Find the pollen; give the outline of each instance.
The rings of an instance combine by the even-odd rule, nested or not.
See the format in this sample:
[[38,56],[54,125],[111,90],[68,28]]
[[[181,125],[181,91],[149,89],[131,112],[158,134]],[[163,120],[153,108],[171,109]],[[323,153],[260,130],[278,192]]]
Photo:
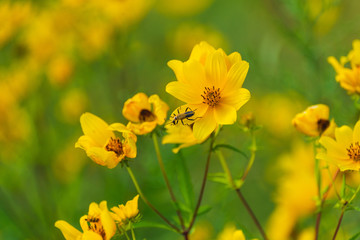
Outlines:
[[104,240],[106,239],[106,234],[104,229],[100,220],[100,218],[92,216],[87,216],[89,217],[84,220],[86,220],[88,224],[88,228],[89,230],[99,234],[102,238]]
[[360,147],[359,142],[355,142],[354,145],[352,142],[348,149],[347,150],[349,158],[354,161],[359,161],[360,159]]
[[116,153],[117,157],[118,157],[124,153],[122,143],[120,139],[118,138],[110,138],[109,142],[108,143],[105,147],[106,150],[108,151],[112,151]]
[[155,120],[156,118],[156,116],[150,111],[146,109],[142,109],[139,114],[139,121],[142,122],[151,122]]
[[221,99],[220,88],[217,88],[217,89],[213,86],[212,88],[206,87],[201,96],[203,99],[203,103],[208,105],[212,107],[215,107]]

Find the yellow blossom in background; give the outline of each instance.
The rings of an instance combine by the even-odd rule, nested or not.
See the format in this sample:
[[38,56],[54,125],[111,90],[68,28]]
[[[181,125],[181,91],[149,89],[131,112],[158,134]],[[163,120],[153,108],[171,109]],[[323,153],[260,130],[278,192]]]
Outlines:
[[[276,166],[276,173],[281,173],[280,177],[277,180],[277,189],[274,198],[276,205],[275,209],[269,218],[266,230],[270,239],[285,240],[289,239],[298,221],[302,218],[312,215],[316,209],[316,203],[315,201],[318,193],[317,184],[314,172],[315,172],[315,162],[314,151],[311,145],[299,141],[294,143],[292,150],[289,154],[285,154],[280,157]],[[322,188],[324,188],[332,181],[327,170],[326,163],[320,162]],[[329,165],[332,176],[336,170]],[[330,192],[329,198],[334,193]]]
[[359,171],[360,167],[360,121],[358,121],[355,126],[353,131],[349,126],[343,126],[335,129],[335,139],[327,136],[322,136],[319,141],[326,151],[324,152],[320,152],[317,156],[317,158],[322,159],[334,164],[339,167],[341,171],[352,170]]
[[180,58],[185,58],[191,51],[194,46],[201,41],[207,41],[210,45],[215,46],[221,46],[225,49],[227,49],[228,44],[223,35],[219,32],[207,26],[196,23],[185,23],[180,25],[179,25],[177,29],[170,33],[168,37],[168,44],[173,51],[174,51],[174,55],[178,56]]
[[309,136],[315,137],[317,136],[324,135],[333,136],[334,130],[336,126],[333,120],[330,123],[329,118],[329,106],[322,104],[318,104],[309,107],[303,112],[296,115],[292,121],[292,123],[297,130]]
[[150,132],[154,130],[156,126],[164,124],[166,118],[167,112],[169,108],[167,104],[160,99],[158,95],[153,95],[149,97],[143,93],[139,93],[134,96],[126,101],[123,108],[122,112],[125,118],[130,121],[127,126],[131,131],[138,135],[142,135]]
[[69,123],[73,123],[79,119],[81,115],[85,110],[88,104],[88,98],[86,94],[83,90],[79,89],[72,89],[68,91],[67,91],[62,98],[59,103],[59,105],[61,117],[64,121]]
[[222,232],[218,235],[217,240],[245,240],[245,237],[242,231],[241,230],[237,230],[236,227],[232,224],[227,224]]
[[201,222],[196,224],[192,232],[189,236],[189,239],[192,240],[206,240],[211,239],[213,228],[209,222],[205,221],[201,221]]
[[[349,94],[360,94],[360,40],[353,40],[353,48],[350,52],[347,57],[342,56],[339,63],[336,58],[332,56],[328,58],[328,62],[332,65],[336,72],[336,81],[339,82],[341,87],[348,91]],[[350,68],[344,65],[350,62]]]
[[132,200],[126,201],[128,202],[124,205],[122,204],[117,207],[115,207],[111,208],[111,215],[115,221],[121,224],[128,223],[126,222],[130,221],[136,217],[139,213],[138,205],[138,201],[139,195],[136,195]]
[[52,59],[51,60],[48,67],[47,71],[47,75],[49,79],[50,82],[55,86],[63,86],[69,81],[74,69],[74,67],[72,61],[66,57],[62,56],[59,56]]
[[68,144],[70,145],[65,146],[63,150],[56,155],[54,160],[52,163],[52,170],[55,177],[60,181],[64,183],[71,183],[78,176],[80,172],[83,168],[85,164],[85,157],[78,151],[74,148],[73,144]]
[[297,239],[298,240],[313,240],[315,237],[315,229],[313,227],[309,227],[311,228],[304,229],[299,235]]
[[285,138],[289,137],[294,134],[293,128],[291,125],[291,121],[295,114],[299,112],[303,107],[303,103],[300,99],[298,95],[294,94],[287,94],[272,93],[261,96],[263,97],[256,96],[247,104],[240,110],[242,113],[252,111],[256,119],[256,122],[263,126],[273,137],[280,138]]
[[167,15],[174,16],[179,16],[194,15],[204,10],[208,7],[209,7],[213,0],[199,0],[195,1],[191,0],[174,0],[170,1],[166,0],[158,0],[157,5],[157,9],[161,12]]
[[336,22],[339,16],[340,10],[339,1],[335,0],[306,0],[305,6],[308,11],[308,16],[313,22],[313,29],[314,33],[320,36],[324,35],[332,29]]
[[25,25],[27,20],[30,18],[31,14],[32,7],[30,2],[20,2],[4,1],[0,3],[0,22],[2,23],[0,26],[0,48],[17,32],[19,28]]
[[237,118],[237,110],[249,100],[250,96],[250,92],[242,86],[248,71],[249,65],[247,62],[242,60],[240,55],[237,51],[227,56],[222,49],[215,49],[206,42],[202,42],[193,48],[192,52],[188,61],[184,62],[176,60],[172,60],[168,62],[169,67],[173,70],[178,80],[168,83],[166,87],[166,91],[183,102],[188,103],[185,105],[195,110],[200,118],[195,121],[193,127],[194,135],[197,139],[201,140],[206,138],[216,129],[219,124],[224,125],[233,124]]
[[[84,135],[79,138],[75,145],[75,147],[81,148],[85,150],[88,157],[89,157],[96,163],[103,166],[107,166],[109,169],[116,167],[118,163],[126,157],[131,158],[135,158],[137,153],[136,146],[136,136],[125,126],[120,123],[114,123],[109,126],[107,123],[98,117],[90,113],[85,113],[81,116],[80,121]],[[116,137],[113,131],[116,131],[122,133],[122,138]]]
[[66,240],[77,240],[81,239],[86,240],[107,240],[111,239],[114,235],[116,231],[116,227],[115,223],[110,214],[108,210],[106,201],[102,201],[99,205],[94,202],[90,204],[89,209],[88,215],[84,215],[84,216],[80,218],[80,223],[83,233],[78,230],[65,221],[62,220],[56,221],[55,226],[60,229],[63,235]]

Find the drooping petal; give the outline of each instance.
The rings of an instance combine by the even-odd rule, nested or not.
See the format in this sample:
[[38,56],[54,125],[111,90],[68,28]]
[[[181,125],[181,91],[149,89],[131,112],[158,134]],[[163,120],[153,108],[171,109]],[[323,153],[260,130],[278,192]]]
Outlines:
[[201,119],[194,123],[193,130],[193,131],[195,138],[201,141],[205,139],[214,131],[217,126],[216,119],[215,121],[213,109],[209,108],[205,114]]
[[114,151],[107,151],[103,148],[93,147],[87,150],[86,151],[87,155],[96,163],[103,166],[107,166],[110,169],[114,168],[122,159],[124,157],[122,156],[117,157]]
[[220,103],[219,105],[218,103],[214,109],[214,114],[216,121],[218,124],[227,125],[232,124],[236,121],[237,117],[236,109],[232,106],[225,104]]
[[205,67],[206,77],[209,82],[210,86],[208,87],[215,86],[215,88],[219,88],[222,89],[226,80],[227,70],[227,68],[223,54],[220,50],[216,50],[216,51],[209,55],[206,61]]
[[80,116],[80,121],[82,129],[85,135],[89,136],[99,147],[104,145],[107,141],[109,138],[114,137],[114,136],[113,132],[108,129],[108,124],[100,118],[93,114],[87,112],[87,113],[82,114],[81,118]]
[[139,118],[141,110],[152,110],[149,108],[151,108],[147,95],[143,93],[138,93],[126,101],[123,108],[122,113],[126,119],[127,118],[129,121],[136,122],[140,122]]
[[227,81],[224,87],[226,90],[230,91],[232,90],[241,88],[248,72],[249,68],[249,63],[245,61],[240,61],[242,62],[235,63],[230,69],[227,75]]
[[221,100],[221,103],[233,106],[237,111],[240,107],[241,107],[246,103],[248,102],[251,96],[249,91],[248,90],[244,88],[239,88],[241,89],[237,89],[230,92],[224,92],[224,95]]
[[203,100],[201,96],[202,93],[197,91],[191,85],[187,85],[177,81],[175,82],[171,82],[167,84],[166,88],[166,92],[167,92],[182,101],[186,103],[200,104]]
[[71,225],[65,221],[61,220],[55,222],[55,227],[56,227],[61,230],[61,231],[63,235],[66,240],[77,240],[82,237],[82,233]]
[[91,147],[96,147],[97,145],[92,138],[88,137],[90,136],[82,135],[84,136],[81,136],[75,144],[76,149],[77,148],[81,148],[85,150],[90,148]]

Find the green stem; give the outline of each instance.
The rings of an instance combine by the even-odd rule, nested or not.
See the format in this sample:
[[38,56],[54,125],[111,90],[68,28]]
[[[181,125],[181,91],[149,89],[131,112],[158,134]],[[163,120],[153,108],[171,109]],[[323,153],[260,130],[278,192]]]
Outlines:
[[205,188],[210,163],[211,153],[212,153],[215,140],[215,136],[212,136],[209,150],[206,162],[205,169],[199,196],[194,212],[192,218],[188,227],[183,233],[185,239],[188,239],[188,234],[193,226],[199,210],[202,200]]
[[136,240],[136,239],[133,227],[132,223],[130,221],[130,227],[132,236],[132,240]]
[[[216,152],[220,161],[221,164],[229,182],[232,187],[236,192],[239,198],[243,204],[254,222],[264,239],[266,240],[268,239],[266,234],[257,218],[249,205],[234,181],[227,163],[225,158],[220,150],[217,150]],[[255,151],[253,151],[251,156],[255,155]]]
[[246,181],[245,180],[248,174],[252,167],[255,160],[255,159],[257,148],[255,135],[252,133],[251,132],[252,141],[252,145],[251,143],[250,149],[251,155],[248,163],[243,175],[241,179],[242,181]]
[[126,168],[131,178],[138,193],[144,202],[160,217],[172,228],[177,232],[179,233],[181,232],[179,228],[173,224],[164,216],[150,203],[144,195],[140,188],[138,183],[130,167],[128,166],[126,166]]
[[[339,168],[334,175],[333,178],[332,182],[330,182],[325,193],[322,195],[321,200],[319,212],[318,212],[316,221],[315,232],[315,240],[317,240],[318,239],[320,223],[322,214],[322,210],[325,203],[326,199],[335,180],[339,173]],[[320,189],[320,193],[321,195],[321,191]]]
[[173,191],[166,173],[165,167],[163,162],[159,146],[157,137],[155,133],[152,133],[152,137],[154,144],[155,149],[157,157],[161,171],[167,187],[171,198],[173,202],[176,207],[176,212],[180,221],[180,223],[183,231],[185,228],[184,221],[178,206],[177,200]]
[[216,153],[218,157],[225,174],[226,174],[227,179],[232,188],[235,190],[237,187],[233,179],[232,175],[225,159],[221,151],[219,150],[217,150]]

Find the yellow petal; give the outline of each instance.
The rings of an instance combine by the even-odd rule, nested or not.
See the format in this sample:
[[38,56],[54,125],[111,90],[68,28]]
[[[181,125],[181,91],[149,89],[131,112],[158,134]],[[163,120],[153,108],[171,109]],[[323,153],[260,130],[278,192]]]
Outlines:
[[117,157],[114,151],[107,151],[103,148],[92,147],[94,148],[89,148],[86,152],[89,157],[96,163],[103,166],[107,166],[110,169],[114,168],[122,159],[124,157],[122,156]]
[[154,121],[152,122],[134,123],[129,122],[127,126],[131,131],[137,135],[143,135],[152,132],[155,128],[157,124],[156,121]]
[[102,236],[97,233],[96,233],[92,231],[87,231],[85,232],[84,233],[82,239],[83,240],[103,240]]
[[172,60],[167,63],[167,64],[173,71],[175,75],[177,80],[181,82],[185,82],[186,81],[184,77],[183,66],[184,63],[178,60]]
[[225,87],[224,85],[224,89],[234,90],[235,89],[241,88],[248,72],[249,68],[249,63],[245,61],[240,61],[242,62],[235,63],[230,69],[227,75],[227,81]]
[[93,139],[88,136],[84,135],[82,136],[81,136],[75,144],[76,149],[77,148],[81,148],[85,150],[89,149],[91,147],[95,147],[96,145],[96,144]]
[[327,60],[333,67],[335,69],[336,73],[340,73],[343,69],[343,66],[341,65],[340,64],[336,59],[335,57],[331,56],[332,57],[328,57]]
[[81,126],[83,131],[86,136],[88,136],[100,147],[105,145],[109,138],[114,137],[115,137],[113,133],[113,132],[108,129],[108,124],[100,118],[93,114],[89,113],[83,113],[80,119]]
[[80,236],[81,238],[82,233],[78,230],[65,221],[61,220],[57,221],[56,220],[55,227],[56,227],[61,230],[61,231],[63,235],[66,240],[77,240]]
[[190,85],[191,83],[192,88],[196,89],[196,92],[201,93],[206,85],[205,82],[205,72],[204,67],[201,63],[197,61],[190,60],[184,63],[184,75],[186,80]]
[[201,104],[203,100],[201,96],[202,92],[195,91],[198,89],[193,89],[191,85],[187,85],[177,81],[175,82],[171,82],[167,84],[166,88],[166,92],[167,92],[182,101],[186,103]]
[[241,89],[237,89],[230,92],[224,92],[224,96],[222,97],[221,102],[222,103],[232,106],[237,110],[241,107],[246,103],[248,102],[251,96],[249,91],[248,90],[244,88],[239,88]]
[[233,235],[233,239],[231,240],[245,240],[245,237],[242,231],[240,230],[236,230]]
[[232,124],[236,121],[237,117],[236,109],[233,107],[229,105],[223,104],[217,104],[215,108],[214,109],[214,114],[216,121],[218,124],[227,125]]
[[[347,155],[346,150],[346,149],[341,146],[343,145],[338,144],[333,138],[325,136],[322,136],[319,141],[326,149],[327,151],[327,155],[329,155],[333,156],[337,158],[343,158]],[[319,156],[319,158],[323,156],[318,154]],[[323,159],[325,158],[320,158]]]
[[211,88],[211,85],[215,86],[215,88],[219,88],[222,89],[226,81],[227,69],[223,53],[222,54],[221,50],[218,50],[208,56],[205,66],[206,77],[209,82]]
[[355,125],[353,133],[353,141],[354,143],[359,142],[360,144],[360,119]]
[[352,143],[353,137],[353,132],[351,128],[347,126],[343,126],[339,128],[336,128],[335,131],[335,135],[337,143],[338,143],[345,148],[350,147],[348,146]]
[[150,110],[151,107],[146,94],[140,92],[135,95],[124,103],[124,106],[122,112],[123,116],[130,121],[135,122],[139,122],[140,111],[145,109],[150,111],[151,109]]
[[108,240],[112,238],[116,231],[116,227],[115,223],[108,210],[106,201],[102,201],[99,206],[101,210],[101,212],[100,216],[101,222],[106,234],[106,239]]
[[124,146],[124,153],[126,157],[131,158],[135,158],[137,155],[137,149],[136,144],[134,138],[130,137],[125,137],[125,140],[126,138],[123,148]]
[[231,53],[228,57],[231,66],[238,62],[242,61],[241,55],[237,52],[232,52],[234,53]]
[[157,125],[161,125],[164,124],[167,114],[168,109],[169,111],[169,106],[163,101],[160,99],[158,95],[155,94],[149,97],[149,103],[153,104],[152,105],[152,111],[154,115],[155,113]]
[[205,139],[214,131],[217,126],[217,124],[214,117],[213,109],[211,109],[209,108],[207,112],[205,114],[201,119],[194,123],[193,130],[194,135],[196,139],[200,140],[204,140]]
[[190,55],[190,58],[188,59],[199,61],[204,66],[208,56],[208,55],[215,51],[214,47],[213,47],[206,42],[204,41],[203,41],[196,45],[195,45]]
[[114,123],[110,125],[108,129],[112,131],[115,131],[123,133],[132,133],[126,126],[120,123]]

